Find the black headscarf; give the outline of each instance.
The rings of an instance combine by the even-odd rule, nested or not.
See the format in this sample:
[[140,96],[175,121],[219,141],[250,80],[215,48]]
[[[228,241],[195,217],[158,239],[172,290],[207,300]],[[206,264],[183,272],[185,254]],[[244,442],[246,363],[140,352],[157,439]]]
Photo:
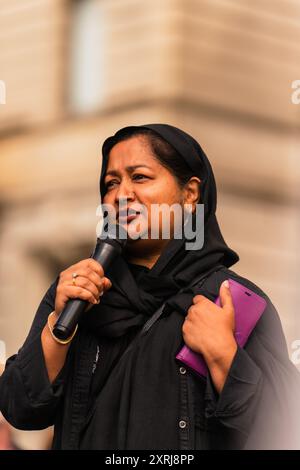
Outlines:
[[106,274],[111,279],[113,286],[103,297],[99,306],[94,307],[85,317],[86,324],[92,327],[99,335],[117,337],[124,335],[129,329],[142,325],[164,300],[169,299],[170,304],[185,314],[188,307],[192,302],[192,298],[195,294],[193,290],[187,289],[185,293],[177,294],[179,290],[191,284],[195,278],[219,265],[229,267],[236,263],[239,259],[238,255],[227,246],[220,231],[216,216],[217,194],[215,180],[210,163],[203,150],[194,138],[178,128],[164,124],[149,124],[138,126],[131,126],[120,129],[115,135],[106,139],[102,147],[103,158],[100,182],[100,190],[102,199],[105,193],[104,180],[110,151],[121,133],[125,131],[149,129],[156,133],[175,149],[197,177],[201,178],[201,201],[204,205],[204,246],[199,250],[185,250],[186,238],[174,239],[169,242],[155,264],[150,270],[146,270],[140,275],[137,283],[127,262],[123,256],[118,257]]

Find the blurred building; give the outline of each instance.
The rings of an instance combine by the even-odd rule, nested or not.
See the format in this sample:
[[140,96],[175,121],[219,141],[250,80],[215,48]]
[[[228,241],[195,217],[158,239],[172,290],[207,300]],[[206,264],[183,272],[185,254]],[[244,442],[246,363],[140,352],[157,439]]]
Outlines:
[[297,317],[300,251],[298,247],[299,234],[300,140],[300,106],[292,103],[292,82],[300,78],[300,0],[294,0],[143,0],[3,0],[0,5],[0,78],[5,84],[6,104],[0,104],[0,308],[0,340],[5,341],[8,355],[13,354],[23,342],[43,293],[62,268],[88,256],[95,240],[96,208],[99,203],[98,180],[101,162],[101,145],[104,139],[122,126],[154,122],[167,122],[183,128],[197,138],[206,151],[213,165],[219,190],[218,216],[225,239],[240,255],[241,260],[233,269],[251,279],[269,294],[280,314],[289,344],[300,337],[300,321]]

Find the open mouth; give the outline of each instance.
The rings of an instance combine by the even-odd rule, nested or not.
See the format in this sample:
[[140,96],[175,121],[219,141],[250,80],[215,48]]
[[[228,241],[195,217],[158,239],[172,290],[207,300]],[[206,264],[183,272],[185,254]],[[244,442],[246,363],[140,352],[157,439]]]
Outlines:
[[140,212],[130,208],[126,209],[128,210],[122,210],[118,212],[117,217],[118,222],[123,223],[129,223],[140,215]]

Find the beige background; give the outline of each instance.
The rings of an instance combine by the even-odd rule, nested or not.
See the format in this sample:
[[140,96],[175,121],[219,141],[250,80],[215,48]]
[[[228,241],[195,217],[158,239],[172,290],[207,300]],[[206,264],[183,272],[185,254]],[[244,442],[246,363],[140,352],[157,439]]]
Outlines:
[[[8,355],[14,354],[23,342],[43,293],[62,267],[89,255],[94,242],[97,221],[96,208],[99,203],[98,180],[101,165],[100,148],[105,137],[125,125],[155,122],[167,122],[183,128],[199,140],[212,162],[219,190],[218,217],[225,239],[240,255],[241,261],[232,269],[249,278],[269,294],[280,314],[291,353],[292,342],[300,338],[300,321],[298,317],[299,268],[300,106],[292,103],[292,82],[300,78],[300,0],[82,0],[0,0],[0,79],[6,84],[6,104],[0,105],[0,309],[0,340],[5,342]],[[22,447],[35,448],[46,446],[42,433],[20,433],[15,436]]]

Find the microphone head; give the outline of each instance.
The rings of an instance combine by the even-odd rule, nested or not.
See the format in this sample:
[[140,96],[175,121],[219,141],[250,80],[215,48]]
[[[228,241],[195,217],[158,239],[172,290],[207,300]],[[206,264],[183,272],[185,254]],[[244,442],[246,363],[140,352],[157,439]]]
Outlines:
[[102,240],[108,242],[106,243],[114,244],[113,241],[114,241],[120,245],[120,246],[122,250],[125,246],[127,242],[128,238],[128,234],[127,232],[122,225],[118,224],[112,225],[114,224],[108,224],[105,228],[104,226],[101,234],[98,238],[98,240]]

